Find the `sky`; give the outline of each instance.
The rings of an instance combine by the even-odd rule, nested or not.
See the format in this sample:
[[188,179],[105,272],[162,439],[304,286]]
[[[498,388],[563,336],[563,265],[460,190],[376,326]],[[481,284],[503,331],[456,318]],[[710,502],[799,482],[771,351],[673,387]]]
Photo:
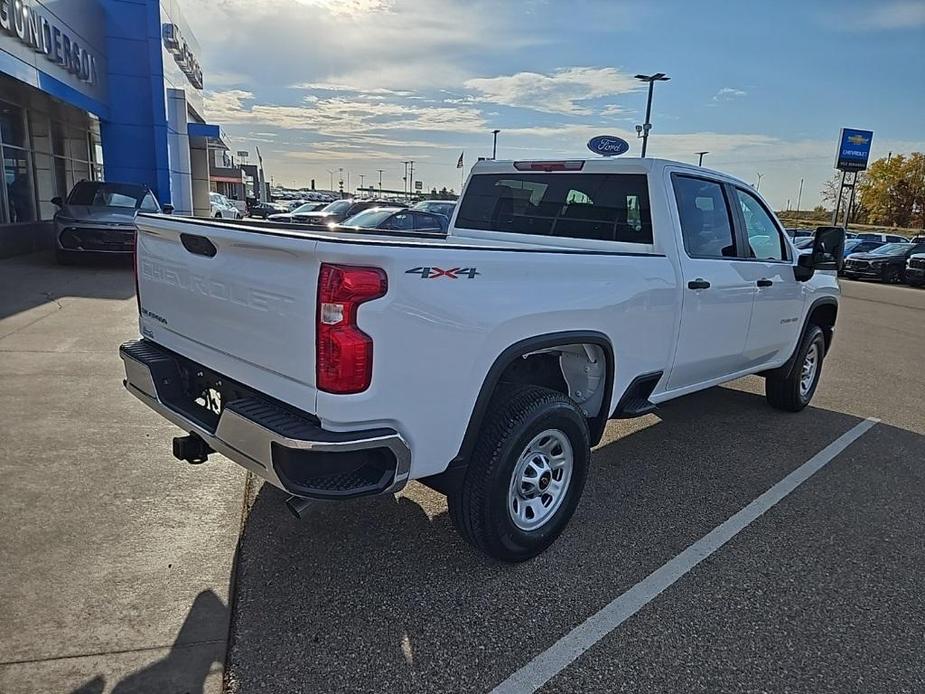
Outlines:
[[664,72],[672,79],[655,86],[648,155],[696,163],[698,150],[708,151],[703,164],[755,183],[776,208],[796,207],[800,178],[805,179],[801,208],[819,204],[821,184],[832,175],[837,135],[841,126],[874,130],[872,157],[925,150],[925,0],[725,2],[585,0],[183,0],[184,13],[201,46],[208,122],[222,125],[236,150],[261,151],[268,176],[277,184],[326,188],[349,172],[351,186],[376,184],[382,168],[384,188],[402,189],[403,161],[415,160],[415,176],[427,188],[460,188],[459,154],[464,153],[464,174],[479,156],[491,156],[492,129],[498,128],[498,159],[593,158],[585,143],[596,134],[620,135],[630,143],[629,156],[639,156],[640,144],[633,127],[644,120],[646,91],[634,74]]

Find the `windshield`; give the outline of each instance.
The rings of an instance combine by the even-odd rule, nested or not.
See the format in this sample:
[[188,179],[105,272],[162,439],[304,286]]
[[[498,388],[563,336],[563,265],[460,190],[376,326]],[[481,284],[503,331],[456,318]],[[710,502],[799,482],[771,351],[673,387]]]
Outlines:
[[317,209],[318,203],[311,202],[309,203],[305,203],[299,206],[292,210],[292,214],[298,213],[302,213],[309,212],[313,211]]
[[798,237],[794,242],[794,246],[799,249],[806,248],[812,245],[814,241],[814,237]]
[[117,207],[125,208],[138,208],[144,199],[147,192],[144,187],[130,184],[95,182],[84,181],[76,184],[69,195],[67,202],[70,205]]
[[452,213],[452,211],[455,206],[455,202],[441,201],[421,201],[415,205],[412,209],[429,212],[447,215]]
[[342,223],[346,226],[354,226],[371,229],[377,228],[394,214],[395,210],[391,209],[372,208],[361,212],[349,218]]
[[341,214],[346,212],[351,206],[353,204],[351,200],[337,200],[324,207],[321,211],[332,214]]
[[911,244],[905,243],[890,243],[869,252],[875,255],[893,255],[898,254],[909,248]]

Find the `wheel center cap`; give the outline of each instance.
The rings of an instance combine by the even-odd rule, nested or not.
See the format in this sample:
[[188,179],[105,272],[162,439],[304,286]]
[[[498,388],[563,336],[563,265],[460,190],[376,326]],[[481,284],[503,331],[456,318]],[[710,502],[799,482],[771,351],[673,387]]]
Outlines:
[[544,472],[541,476],[538,483],[539,489],[542,491],[546,490],[551,480],[551,476],[549,472]]

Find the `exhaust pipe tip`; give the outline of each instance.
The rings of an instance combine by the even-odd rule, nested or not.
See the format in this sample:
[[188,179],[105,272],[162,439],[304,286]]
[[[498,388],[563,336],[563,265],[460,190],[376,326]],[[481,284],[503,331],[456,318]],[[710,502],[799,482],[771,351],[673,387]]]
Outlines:
[[312,500],[307,498],[291,496],[286,500],[286,505],[292,515],[301,520],[312,505]]

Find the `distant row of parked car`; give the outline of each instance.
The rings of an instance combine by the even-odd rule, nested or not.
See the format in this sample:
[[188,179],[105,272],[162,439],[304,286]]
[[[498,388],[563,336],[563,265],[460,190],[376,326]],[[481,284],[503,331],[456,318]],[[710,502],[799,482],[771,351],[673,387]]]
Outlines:
[[[886,283],[902,283],[918,287],[925,286],[925,235],[919,236],[909,239],[900,235],[877,232],[848,232],[851,236],[846,239],[844,252],[845,260],[839,275],[851,279],[863,279],[874,280]],[[795,247],[802,252],[809,252],[812,246],[812,236],[806,236],[802,233],[793,234]],[[805,230],[787,230],[801,232]]]

